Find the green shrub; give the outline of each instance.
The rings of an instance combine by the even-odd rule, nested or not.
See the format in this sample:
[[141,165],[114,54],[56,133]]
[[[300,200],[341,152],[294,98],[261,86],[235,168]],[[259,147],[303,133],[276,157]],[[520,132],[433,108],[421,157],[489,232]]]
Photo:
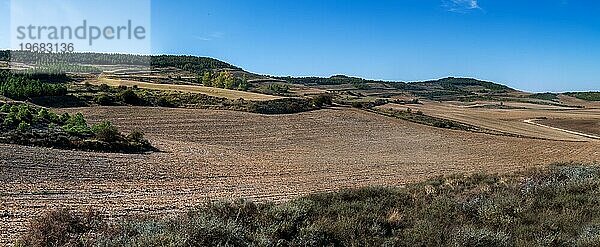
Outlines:
[[289,85],[280,83],[274,83],[264,86],[260,87],[259,90],[260,91],[264,93],[271,94],[279,95],[288,93],[290,89]]
[[127,137],[127,139],[132,142],[134,142],[141,143],[145,141],[144,135],[143,132],[142,132],[138,130],[133,130]]
[[322,107],[326,105],[332,105],[332,96],[328,94],[320,94],[312,99],[312,104],[317,107]]
[[351,105],[353,108],[363,108],[364,105],[363,102],[362,102],[354,101],[356,102],[352,102]]
[[559,94],[553,93],[537,93],[527,96],[530,98],[546,100],[550,101],[554,101],[559,100],[558,95]]
[[50,120],[50,114],[47,109],[43,108],[41,108],[38,112],[37,114],[37,118],[41,120]]
[[156,104],[157,106],[164,107],[175,107],[175,103],[174,105],[170,100],[169,97],[163,96],[161,96],[157,99]]
[[312,103],[309,99],[287,98],[282,98],[284,99],[279,99],[267,101],[251,102],[248,107],[248,111],[251,112],[265,114],[289,114],[301,112],[305,112],[310,110],[314,110],[316,108],[310,103]]
[[579,99],[585,100],[588,101],[600,101],[600,92],[569,92],[571,93],[566,93],[566,95],[578,98]]
[[2,112],[6,113],[10,112],[10,110],[11,106],[8,104],[3,104],[1,108],[0,106],[0,112]]
[[[83,136],[91,134],[92,132],[87,123],[85,119],[81,113],[78,113],[70,117],[65,121],[63,128],[68,134]],[[67,115],[63,115],[64,117],[68,116],[68,114]]]
[[123,102],[134,105],[135,104],[139,104],[140,100],[139,96],[132,90],[130,88],[119,93],[118,96]]
[[21,104],[18,108],[18,110],[16,116],[17,120],[22,121],[30,124],[33,119],[33,114],[31,108],[26,104]]
[[10,113],[4,118],[3,123],[4,126],[11,127],[15,126],[19,121],[16,118],[15,113]]
[[99,105],[104,106],[108,106],[113,105],[115,104],[114,99],[114,98],[109,95],[105,93],[101,93],[103,94],[98,95],[94,98],[94,102]]
[[31,125],[29,123],[25,122],[21,121],[23,122],[20,122],[17,128],[17,130],[21,132],[25,132],[31,130]]
[[91,129],[94,134],[98,140],[108,142],[113,142],[118,140],[120,136],[120,134],[118,130],[112,123],[108,121],[101,122],[103,123],[93,125]]
[[100,84],[98,88],[99,91],[104,92],[111,92],[111,87],[106,84]]
[[[4,116],[0,115],[2,123],[0,127],[0,142],[14,144],[73,149],[89,151],[119,152],[126,153],[142,153],[156,150],[143,136],[142,132],[136,131],[132,132],[127,138],[123,137],[113,125],[109,122],[105,122],[89,127],[85,119],[81,113],[70,115],[66,113],[60,116],[43,108],[39,108],[23,104],[15,104],[10,106],[8,113]],[[100,141],[94,141],[93,138]]]

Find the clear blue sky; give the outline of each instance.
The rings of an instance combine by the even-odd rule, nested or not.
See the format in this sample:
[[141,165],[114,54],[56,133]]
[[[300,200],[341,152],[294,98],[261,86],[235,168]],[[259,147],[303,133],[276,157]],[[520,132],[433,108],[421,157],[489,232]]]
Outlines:
[[297,76],[345,74],[374,79],[409,81],[455,76],[473,77],[497,82],[528,91],[600,90],[600,1],[556,0],[373,0],[369,1],[335,0],[211,0],[152,0],[152,48],[154,53],[185,54],[215,57],[256,73]]

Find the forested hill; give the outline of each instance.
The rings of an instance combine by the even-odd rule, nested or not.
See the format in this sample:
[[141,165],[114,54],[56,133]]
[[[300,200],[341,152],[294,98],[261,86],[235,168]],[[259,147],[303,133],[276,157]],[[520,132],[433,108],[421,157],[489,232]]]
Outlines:
[[131,65],[150,65],[155,68],[170,67],[174,67],[194,73],[201,73],[208,70],[215,70],[224,69],[241,70],[230,64],[212,58],[191,56],[173,55],[161,55],[155,56],[124,54],[85,53],[38,53],[23,51],[0,51],[0,61],[10,61],[30,64],[35,63],[41,63],[48,64],[52,63],[71,64],[114,65],[112,64]]
[[515,92],[516,90],[500,84],[468,78],[458,78],[450,77],[437,80],[418,82],[400,82],[371,80],[343,75],[335,75],[327,78],[323,77],[274,77],[255,74],[247,72],[240,68],[225,62],[213,58],[181,55],[158,55],[152,56],[125,54],[79,53],[48,54],[19,51],[0,51],[0,61],[16,61],[26,63],[32,63],[39,61],[46,63],[91,64],[103,65],[112,64],[137,65],[150,65],[154,68],[161,68],[174,67],[182,70],[200,75],[207,71],[223,70],[225,69],[237,71],[236,76],[246,76],[253,79],[274,79],[288,82],[292,84],[313,85],[353,85],[359,88],[368,88],[372,85],[385,85],[393,88],[411,91],[433,91],[438,90],[472,92]]
[[518,91],[507,86],[491,82],[468,78],[459,78],[451,77],[435,80],[416,82],[408,82],[388,81],[361,79],[363,78],[353,77],[342,75],[336,75],[328,78],[320,77],[280,77],[276,79],[284,80],[290,83],[308,85],[342,85],[346,84],[357,85],[384,84],[398,89],[415,90],[438,90],[471,91],[511,92]]
[[492,82],[479,80],[470,78],[461,78],[450,77],[446,78],[435,80],[419,82],[411,82],[410,85],[420,87],[435,89],[458,90],[470,91],[477,90],[502,91],[505,92],[518,91],[507,86]]

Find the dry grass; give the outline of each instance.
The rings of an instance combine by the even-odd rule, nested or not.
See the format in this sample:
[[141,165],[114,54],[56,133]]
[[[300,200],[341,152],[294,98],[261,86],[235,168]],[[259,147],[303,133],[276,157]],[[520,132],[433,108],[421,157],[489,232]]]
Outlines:
[[175,91],[193,93],[202,93],[211,96],[228,98],[229,99],[238,99],[242,98],[246,100],[261,101],[265,101],[282,98],[283,97],[262,94],[249,92],[225,89],[209,87],[189,85],[161,84],[144,82],[125,80],[110,79],[101,77],[97,80],[90,80],[89,83],[96,85],[105,84],[112,86],[125,86],[129,87],[138,86],[139,88],[159,90]]
[[23,231],[28,220],[51,208],[65,206],[84,211],[90,207],[99,210],[112,217],[144,213],[161,214],[183,210],[206,201],[241,197],[257,200],[284,200],[317,191],[330,191],[342,188],[372,185],[401,185],[444,174],[483,172],[508,172],[524,168],[558,162],[576,161],[585,163],[600,162],[600,152],[596,142],[569,142],[523,139],[433,128],[356,110],[342,109],[323,110],[299,114],[268,116],[238,112],[183,109],[127,107],[70,109],[71,112],[83,112],[91,122],[109,119],[125,132],[140,128],[148,139],[163,152],[145,155],[103,154],[9,145],[0,145],[0,227],[0,239],[11,240]]
[[570,96],[562,94],[558,96],[561,102],[568,105],[576,105],[583,106],[586,108],[596,108],[596,109],[600,108],[600,102],[596,101],[587,101]]

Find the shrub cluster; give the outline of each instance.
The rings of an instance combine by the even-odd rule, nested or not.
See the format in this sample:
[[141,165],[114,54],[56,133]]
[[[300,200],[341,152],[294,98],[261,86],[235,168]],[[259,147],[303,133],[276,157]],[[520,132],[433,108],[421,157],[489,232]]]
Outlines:
[[257,204],[247,201],[213,203],[182,214],[164,219],[153,218],[125,220],[113,223],[97,218],[90,222],[90,213],[80,216],[62,211],[52,212],[34,222],[20,244],[27,246],[56,246],[68,243],[72,246],[597,246],[600,239],[600,168],[575,165],[558,165],[542,170],[536,170],[521,174],[504,176],[479,174],[464,176],[441,177],[402,188],[367,188],[341,191],[336,193],[314,194],[280,204]]
[[201,78],[198,78],[198,82],[202,83],[204,86],[228,89],[233,89],[243,91],[247,91],[250,87],[250,85],[245,77],[239,78],[241,77],[235,77],[231,72],[225,71],[220,72],[216,74],[211,73],[210,71],[205,71]]
[[588,101],[600,101],[600,92],[569,92],[571,93],[566,93],[566,95],[574,97],[580,99]]
[[244,111],[263,114],[287,114],[303,112],[319,109],[326,106],[332,105],[332,96],[329,94],[323,94],[315,96],[311,98],[286,98],[267,101],[252,101],[241,99],[233,100],[220,97],[209,96],[204,94],[162,91],[131,88],[125,87],[112,88],[104,84],[95,89],[100,93],[89,100],[99,105],[107,106],[116,105],[130,105],[145,106],[168,107],[186,107],[210,109],[218,109]]
[[284,95],[288,93],[290,89],[289,85],[280,83],[273,83],[271,84],[265,85],[258,88],[257,91],[261,93],[273,95]]
[[40,108],[25,104],[1,104],[0,109],[0,142],[60,148],[72,148],[82,150],[116,152],[143,152],[155,150],[145,138],[144,140],[142,132],[135,131],[126,137],[118,131],[118,129],[109,122],[103,122],[90,127],[84,117],[81,113],[71,115],[67,113],[59,115],[44,108]]

